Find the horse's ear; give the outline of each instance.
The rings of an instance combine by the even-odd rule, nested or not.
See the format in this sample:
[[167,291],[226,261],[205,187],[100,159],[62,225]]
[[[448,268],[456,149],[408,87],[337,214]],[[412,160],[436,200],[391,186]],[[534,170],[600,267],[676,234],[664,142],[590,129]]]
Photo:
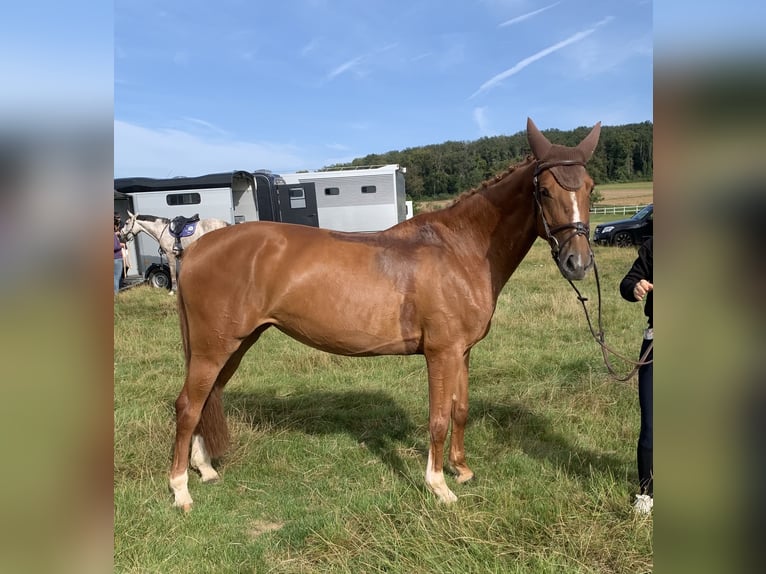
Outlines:
[[550,149],[552,145],[537,127],[532,120],[528,116],[527,123],[527,131],[528,141],[535,158],[540,159],[544,157]]
[[601,122],[599,121],[592,129],[588,136],[578,144],[577,149],[583,153],[586,161],[592,156],[599,139],[601,127]]
[[130,219],[131,217],[131,219],[135,217],[135,216],[132,212],[128,210],[127,212],[129,217]]

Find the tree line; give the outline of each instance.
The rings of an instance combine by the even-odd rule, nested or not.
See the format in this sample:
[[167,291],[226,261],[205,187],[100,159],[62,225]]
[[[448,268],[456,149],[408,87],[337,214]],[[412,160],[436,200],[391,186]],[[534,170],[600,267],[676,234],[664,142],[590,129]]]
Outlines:
[[[446,198],[470,189],[521,161],[531,153],[527,140],[526,130],[515,134],[486,137],[471,141],[453,141],[364,156],[346,164],[339,164],[329,167],[342,167],[390,164],[398,164],[407,168],[405,177],[407,194],[412,200],[437,199]],[[648,181],[653,180],[653,123],[646,122],[616,126],[603,126],[598,145],[587,167],[596,184]],[[542,130],[551,143],[575,147],[590,131],[593,126],[584,126],[568,131],[554,129]]]

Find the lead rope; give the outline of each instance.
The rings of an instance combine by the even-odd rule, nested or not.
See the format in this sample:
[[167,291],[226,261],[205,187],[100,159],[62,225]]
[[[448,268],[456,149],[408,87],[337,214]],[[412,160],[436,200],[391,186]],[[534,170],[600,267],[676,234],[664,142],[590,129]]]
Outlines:
[[[618,381],[626,381],[633,377],[641,366],[653,363],[653,359],[648,361],[647,358],[653,349],[653,340],[640,358],[638,362],[632,360],[618,353],[606,345],[602,321],[602,300],[600,282],[597,265],[594,257],[594,274],[596,282],[598,297],[598,332],[594,329],[589,312],[586,305],[588,298],[583,296],[572,280],[568,279],[568,281],[576,293],[579,300],[583,308],[590,332],[600,347],[607,370],[611,377]],[[626,362],[634,365],[633,369],[625,376],[620,376],[611,363],[609,359],[609,353]]]

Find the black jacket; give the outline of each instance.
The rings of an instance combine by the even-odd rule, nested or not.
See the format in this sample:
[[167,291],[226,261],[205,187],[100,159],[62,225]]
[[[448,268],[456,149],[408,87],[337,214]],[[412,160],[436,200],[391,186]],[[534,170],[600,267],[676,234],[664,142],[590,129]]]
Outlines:
[[[638,256],[631,268],[622,280],[619,287],[622,297],[628,301],[634,302],[638,300],[633,295],[634,286],[643,278],[653,284],[653,237],[651,237],[638,249]],[[645,298],[644,314],[648,317],[648,326],[653,328],[653,291],[650,291]]]

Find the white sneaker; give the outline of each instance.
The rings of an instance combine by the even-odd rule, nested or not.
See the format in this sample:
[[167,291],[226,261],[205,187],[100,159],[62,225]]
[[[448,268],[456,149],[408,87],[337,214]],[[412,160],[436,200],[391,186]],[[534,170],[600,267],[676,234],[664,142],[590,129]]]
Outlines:
[[636,499],[633,505],[634,510],[637,514],[646,515],[651,513],[653,506],[653,497],[648,495],[640,494],[641,495],[636,495]]

